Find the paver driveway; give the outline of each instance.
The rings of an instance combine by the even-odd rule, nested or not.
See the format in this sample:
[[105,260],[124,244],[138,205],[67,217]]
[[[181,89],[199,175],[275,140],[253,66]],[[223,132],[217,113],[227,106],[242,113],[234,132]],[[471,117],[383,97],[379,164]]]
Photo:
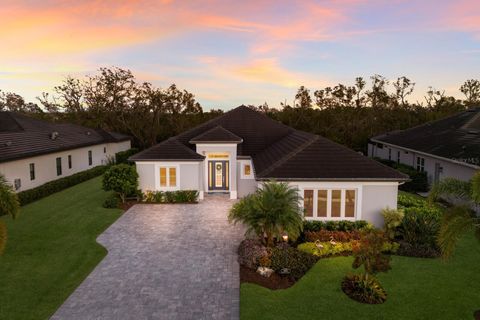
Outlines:
[[222,196],[211,196],[199,204],[171,205],[136,205],[129,210],[96,240],[110,251],[105,258],[57,311],[51,319],[239,319],[239,267],[237,261],[236,249],[243,236],[243,227],[233,226],[227,222],[227,213],[233,202]]

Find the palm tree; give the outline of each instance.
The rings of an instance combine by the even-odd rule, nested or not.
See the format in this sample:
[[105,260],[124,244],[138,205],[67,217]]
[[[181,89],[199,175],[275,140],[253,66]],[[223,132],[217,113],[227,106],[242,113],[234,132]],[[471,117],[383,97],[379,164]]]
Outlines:
[[296,239],[300,234],[303,228],[303,222],[302,211],[299,203],[300,199],[297,189],[291,187],[286,183],[280,183],[272,181],[264,183],[256,192],[243,198],[232,207],[229,214],[229,220],[234,223],[241,222],[247,226],[247,233],[253,233],[265,240],[267,246],[273,246],[274,238],[280,238],[285,232],[292,239]]
[[433,186],[429,196],[429,201],[434,201],[441,197],[448,197],[460,200],[462,204],[453,206],[447,209],[443,217],[441,226],[437,240],[444,258],[447,258],[451,256],[461,235],[469,231],[474,231],[476,237],[480,242],[480,218],[475,211],[480,204],[480,171],[478,171],[469,182],[462,181],[452,178],[446,178],[437,183]]
[[[18,198],[16,194],[12,188],[8,183],[3,175],[0,174],[0,216],[8,215],[15,219],[18,214],[20,209]],[[2,254],[5,248],[7,238],[7,234],[6,225],[4,221],[0,219],[0,255]]]

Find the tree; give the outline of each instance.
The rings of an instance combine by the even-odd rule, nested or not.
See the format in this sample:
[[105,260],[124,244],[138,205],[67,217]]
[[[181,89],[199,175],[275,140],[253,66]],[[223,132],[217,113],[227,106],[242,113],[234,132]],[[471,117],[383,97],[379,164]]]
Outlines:
[[393,84],[393,85],[395,89],[395,97],[397,101],[397,103],[401,105],[402,106],[406,106],[408,103],[406,99],[406,97],[412,93],[414,89],[415,85],[415,83],[411,81],[411,80],[404,76],[398,78],[397,79]]
[[354,259],[352,266],[355,270],[363,266],[364,268],[364,273],[366,280],[371,275],[373,275],[379,272],[387,272],[390,268],[390,256],[383,254],[384,245],[387,241],[387,240],[383,232],[376,230],[370,230],[363,233],[358,243],[352,247]]
[[303,226],[303,220],[299,200],[298,190],[289,186],[287,183],[273,181],[264,183],[256,192],[245,197],[235,204],[233,206],[229,213],[229,220],[234,223],[241,222],[247,226],[247,233],[253,233],[260,237],[269,247],[273,246],[275,238],[279,239],[286,232],[290,238],[294,240],[299,236]]
[[133,195],[137,192],[138,188],[138,175],[134,167],[126,164],[120,164],[111,167],[104,173],[102,183],[104,190],[109,191],[111,190],[117,193],[124,204],[127,196]]
[[445,198],[453,199],[461,203],[448,208],[444,214],[442,220],[442,224],[438,236],[438,244],[445,259],[449,258],[453,253],[460,237],[465,233],[473,230],[476,237],[480,242],[480,217],[475,213],[473,209],[478,208],[480,204],[480,171],[478,171],[469,182],[462,181],[452,178],[446,178],[433,185],[429,195],[429,200],[432,202],[440,198]]
[[460,88],[460,91],[466,96],[465,105],[470,106],[478,106],[480,103],[480,81],[475,79],[469,79],[471,80],[467,80]]
[[[20,206],[17,195],[11,186],[6,180],[4,176],[0,173],[0,217],[5,215],[11,216],[14,220],[18,215],[20,210]],[[2,254],[5,248],[6,243],[7,239],[7,231],[5,222],[2,220],[0,220],[0,255]]]
[[311,108],[312,104],[312,98],[311,98],[309,89],[308,89],[302,85],[298,90],[295,96],[295,107],[297,108],[301,108],[306,109]]

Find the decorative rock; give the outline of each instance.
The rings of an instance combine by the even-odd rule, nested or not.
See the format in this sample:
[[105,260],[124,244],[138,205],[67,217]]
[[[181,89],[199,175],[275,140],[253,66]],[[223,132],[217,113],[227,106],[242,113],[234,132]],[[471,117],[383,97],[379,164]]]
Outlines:
[[262,276],[267,277],[267,278],[271,276],[271,275],[274,271],[274,270],[267,267],[258,267],[257,269],[257,273],[258,273]]

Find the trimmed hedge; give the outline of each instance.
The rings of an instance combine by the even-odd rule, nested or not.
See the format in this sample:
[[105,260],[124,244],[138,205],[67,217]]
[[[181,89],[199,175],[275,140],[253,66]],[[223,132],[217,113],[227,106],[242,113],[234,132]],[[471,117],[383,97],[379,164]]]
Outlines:
[[118,152],[115,155],[115,163],[118,164],[128,164],[128,158],[133,155],[139,152],[139,149],[135,148],[132,148],[124,151]]
[[305,232],[309,231],[312,232],[316,232],[321,230],[334,231],[341,231],[346,232],[356,230],[361,230],[368,229],[372,227],[367,221],[363,220],[352,221],[344,220],[338,221],[305,221],[303,231]]
[[378,158],[373,158],[377,161],[383,164],[393,168],[409,176],[411,180],[399,186],[399,189],[408,192],[427,192],[429,187],[427,173],[425,172],[421,172],[417,171],[414,167],[399,163],[391,160],[387,160]]
[[147,191],[143,196],[143,202],[152,203],[194,203],[198,202],[198,198],[199,194],[197,190],[179,190],[175,191]]
[[107,168],[106,166],[99,166],[62,178],[48,182],[38,187],[24,191],[17,193],[21,206],[25,205],[45,197],[73,186],[85,181],[101,175],[104,173]]

